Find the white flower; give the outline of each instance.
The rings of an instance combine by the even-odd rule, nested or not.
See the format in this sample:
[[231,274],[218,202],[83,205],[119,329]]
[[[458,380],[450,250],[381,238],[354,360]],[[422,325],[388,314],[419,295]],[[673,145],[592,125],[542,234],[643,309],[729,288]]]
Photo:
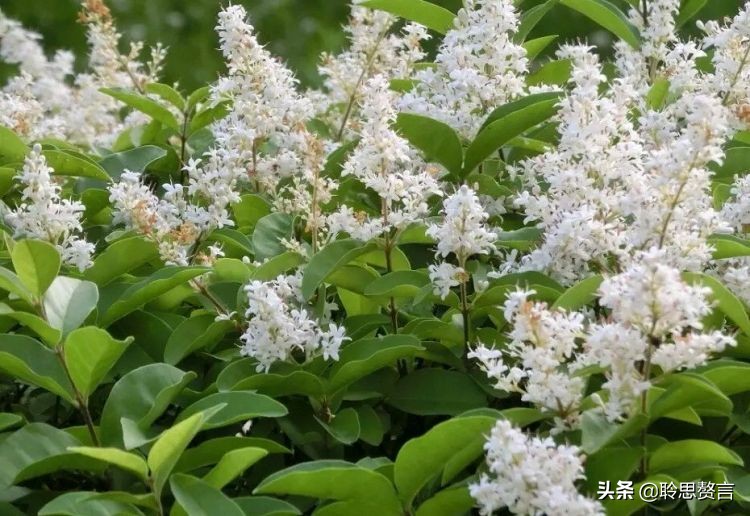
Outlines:
[[711,306],[707,299],[712,289],[698,285],[689,285],[682,280],[679,271],[664,263],[665,252],[655,249],[637,255],[632,265],[623,273],[606,279],[600,286],[600,304],[612,309],[612,316],[614,320],[628,326],[633,326],[645,335],[658,338],[686,329],[703,329],[702,318],[711,313]]
[[435,67],[419,70],[415,75],[417,83],[414,89],[404,95],[401,104],[403,110],[425,115],[445,122],[467,139],[473,137],[481,125],[485,115],[495,108],[522,94],[526,89],[524,79],[527,69],[526,51],[522,46],[514,43],[513,38],[518,28],[519,16],[511,0],[464,0],[464,6],[457,15],[455,25],[445,36],[435,59]]
[[478,483],[469,484],[470,495],[475,499],[482,515],[490,515],[505,507],[512,513],[522,515],[555,515],[584,516],[605,515],[601,504],[578,493],[575,483],[585,478],[582,454],[577,447],[570,445],[558,445],[550,438],[529,437],[506,420],[500,418],[495,425],[484,447],[489,473],[481,475]]
[[5,221],[14,230],[13,238],[31,238],[48,241],[57,247],[64,263],[73,266],[82,271],[92,264],[91,257],[95,246],[81,237],[82,229],[81,219],[85,208],[81,202],[60,198],[61,188],[51,175],[53,171],[47,164],[40,145],[36,143],[25,159],[22,171],[16,178],[24,185],[21,204],[5,214]]
[[478,254],[487,254],[495,251],[495,241],[498,236],[487,228],[486,223],[489,216],[484,210],[473,190],[463,184],[455,193],[444,200],[443,205],[443,212],[444,218],[442,223],[429,225],[426,233],[437,241],[437,254],[444,257],[452,253],[458,257],[459,264],[463,265],[468,257]]
[[243,288],[247,294],[248,306],[245,315],[247,319],[247,328],[240,338],[244,343],[240,350],[242,355],[253,357],[258,361],[257,371],[268,371],[274,362],[288,360],[297,352],[308,358],[314,353],[320,351],[326,359],[338,360],[338,352],[341,345],[347,339],[343,328],[331,323],[326,331],[308,314],[301,291],[301,274],[288,276],[281,275],[271,282],[252,281]]
[[[407,23],[399,33],[389,32],[398,19],[383,11],[358,6],[353,4],[349,22],[344,28],[349,40],[349,47],[337,55],[323,53],[318,70],[323,80],[323,90],[308,93],[319,116],[328,121],[335,131],[343,129],[341,137],[354,136],[361,125],[360,100],[364,94],[361,87],[372,77],[381,75],[389,79],[410,77],[414,65],[426,55],[421,46],[422,42],[430,38],[425,27],[414,23]],[[342,128],[344,116],[349,116]]]
[[442,194],[431,167],[422,162],[407,142],[390,127],[397,115],[394,105],[395,94],[390,90],[387,79],[380,74],[369,80],[363,89],[362,114],[363,123],[359,142],[343,165],[342,176],[353,176],[365,186],[377,193],[381,200],[381,212],[376,216],[370,217],[364,213],[354,213],[350,207],[343,206],[327,220],[332,237],[341,230],[349,233],[351,237],[367,240],[387,231],[402,229],[415,222],[422,221],[429,211],[428,198]]
[[544,303],[534,302],[527,300],[534,291],[517,291],[509,295],[504,307],[505,317],[512,328],[509,337],[510,341],[503,352],[480,344],[468,354],[468,358],[476,358],[489,378],[495,381],[495,387],[502,390],[522,393],[522,400],[539,406],[558,415],[560,429],[576,425],[585,383],[583,378],[569,375],[567,369],[574,358],[578,345],[576,341],[584,332],[583,315],[576,312],[549,311]]
[[434,288],[434,294],[439,296],[443,300],[449,295],[451,287],[457,286],[466,280],[466,272],[463,268],[455,266],[447,262],[442,262],[438,264],[429,266],[429,276]]

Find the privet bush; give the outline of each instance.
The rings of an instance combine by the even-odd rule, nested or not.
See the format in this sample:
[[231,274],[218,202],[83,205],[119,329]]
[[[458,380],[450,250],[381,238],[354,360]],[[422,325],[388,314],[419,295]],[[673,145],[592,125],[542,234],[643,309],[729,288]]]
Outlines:
[[[217,34],[227,71],[215,83],[190,93],[158,81],[166,50],[132,43],[127,51],[103,0],[85,0],[81,16],[91,49],[87,71],[74,75],[71,53],[44,54],[38,36],[0,14],[0,57],[19,71],[0,93],[0,192],[4,201],[0,320],[0,499],[3,514],[156,514],[421,516],[502,513],[564,515],[653,513],[746,514],[750,506],[750,477],[745,468],[750,428],[750,261],[750,181],[750,3],[729,21],[697,23],[704,36],[691,40],[680,36],[707,0],[630,0],[630,7],[601,0],[549,0],[532,6],[508,0],[467,0],[457,14],[422,0],[370,0],[352,7],[345,51],[320,57],[321,90],[304,91],[290,70],[259,44],[242,6],[227,6],[218,13]],[[528,39],[537,21],[567,7],[578,10],[618,38],[611,60],[584,42],[556,42],[554,35]],[[674,496],[681,482],[706,490],[731,483],[729,496]],[[638,495],[647,482],[663,489],[655,501]],[[428,38],[440,38],[436,55],[427,55],[422,46]]]

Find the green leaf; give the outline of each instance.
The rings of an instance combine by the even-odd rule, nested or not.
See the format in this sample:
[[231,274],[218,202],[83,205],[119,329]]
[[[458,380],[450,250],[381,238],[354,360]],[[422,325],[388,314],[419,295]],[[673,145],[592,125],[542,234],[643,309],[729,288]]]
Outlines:
[[604,278],[598,274],[585,279],[567,289],[555,302],[551,308],[572,311],[578,310],[594,301],[599,288]]
[[256,261],[262,261],[285,252],[286,248],[280,243],[281,239],[290,238],[293,228],[293,220],[291,216],[287,214],[278,212],[267,215],[258,220],[252,236],[252,245],[255,252],[255,257]]
[[21,381],[41,387],[61,397],[71,403],[75,405],[75,397],[71,388],[70,383],[56,354],[36,340],[28,336],[12,334],[0,335],[0,370]]
[[54,246],[46,242],[38,240],[23,240],[15,243],[11,252],[11,257],[16,273],[25,287],[38,297],[42,296],[57,275],[61,264],[61,259],[58,251]]
[[741,257],[746,256],[750,256],[750,241],[738,237],[733,235],[719,234],[714,234],[707,239],[709,244],[714,248],[713,258],[717,260],[721,259]]
[[114,242],[103,251],[94,261],[94,265],[85,272],[84,277],[100,286],[104,286],[118,277],[150,261],[157,259],[159,255],[156,244],[139,236],[135,236]]
[[475,500],[471,497],[468,487],[464,485],[452,487],[440,491],[422,503],[416,511],[415,516],[454,516],[460,514],[467,514],[475,504]]
[[229,114],[231,110],[231,102],[226,101],[222,101],[213,106],[210,106],[199,112],[193,117],[189,124],[189,128],[188,134],[192,134],[209,125],[223,118]]
[[305,269],[302,282],[302,294],[305,299],[310,299],[317,289],[319,285],[325,281],[327,277],[337,269],[347,264],[356,258],[375,249],[376,245],[373,243],[364,244],[358,240],[350,239],[345,239],[332,242],[314,255]]
[[529,86],[552,85],[563,86],[568,82],[572,69],[572,62],[568,59],[562,59],[549,61],[527,76],[526,81]]
[[2,412],[0,415],[0,431],[6,431],[14,427],[18,426],[24,422],[24,418],[17,414]]
[[222,244],[225,249],[230,252],[235,252],[244,255],[251,255],[255,253],[253,246],[252,241],[243,233],[234,229],[225,227],[220,229],[215,230],[210,234],[210,238]]
[[179,92],[169,85],[160,83],[148,83],[144,88],[147,94],[148,93],[154,94],[169,102],[182,112],[185,108],[185,100]]
[[188,96],[187,101],[186,107],[188,111],[192,110],[201,103],[208,99],[210,95],[210,86],[204,86],[195,90]]
[[678,441],[666,442],[653,452],[649,459],[649,469],[654,472],[661,472],[690,464],[705,463],[713,463],[743,466],[743,459],[733,451],[715,442],[707,440],[689,439]]
[[123,446],[123,435],[121,425],[122,418],[132,420],[145,430],[159,417],[173,400],[196,375],[192,372],[185,372],[167,364],[157,363],[143,366],[126,373],[113,387],[103,408],[100,429],[103,446]]
[[463,174],[467,175],[494,152],[512,139],[553,116],[557,112],[558,92],[530,95],[524,98],[501,107],[490,114],[485,124],[466,150]]
[[523,12],[518,29],[514,37],[514,42],[519,43],[525,41],[528,35],[533,29],[549,11],[559,3],[559,0],[547,0],[546,2],[539,4]]
[[463,152],[460,139],[456,132],[445,123],[420,115],[405,113],[399,113],[395,125],[399,133],[413,145],[424,153],[427,162],[436,162],[444,166],[448,171],[456,176],[460,175],[463,158]]
[[244,471],[263,458],[268,455],[268,451],[264,449],[255,447],[247,447],[228,451],[221,459],[202,479],[214,488],[221,489],[243,473]]
[[114,180],[119,180],[122,173],[126,170],[137,172],[143,172],[154,162],[167,156],[167,151],[163,148],[152,145],[147,145],[108,155],[101,160],[99,164],[109,175]]
[[344,461],[334,460],[322,460],[298,464],[275,473],[263,480],[253,494],[283,494],[305,496],[323,500],[332,499],[351,503],[350,508],[357,507],[357,513],[363,516],[401,516],[403,512],[390,480],[379,473]]
[[637,469],[645,451],[642,447],[629,447],[624,445],[616,447],[608,447],[586,457],[585,467],[586,469],[586,489],[594,493],[597,489],[599,481],[609,481],[616,486],[618,480],[629,479]]
[[678,28],[683,26],[701,11],[708,1],[709,0],[687,0],[682,3],[679,14],[677,17],[676,24]]
[[269,454],[284,453],[291,453],[288,449],[277,443],[268,439],[231,436],[233,437],[223,437],[207,440],[185,451],[173,470],[177,472],[183,472],[192,471],[207,466],[217,464],[225,455],[233,450],[250,447],[265,449]]
[[475,447],[475,458],[481,456],[483,442],[496,421],[496,417],[478,415],[450,419],[435,426],[422,436],[410,440],[402,446],[396,458],[394,469],[394,482],[405,505],[410,506],[418,493],[428,482],[439,475],[447,462],[459,451],[471,446]]
[[732,412],[733,403],[707,376],[689,372],[683,372],[671,376],[665,390],[652,400],[649,396],[648,415],[652,421],[670,414],[676,411],[689,407],[696,409],[707,407],[714,411],[727,415]]
[[651,109],[658,110],[662,109],[666,103],[670,87],[670,83],[668,79],[661,77],[655,80],[648,93],[646,99],[648,105]]
[[410,414],[423,415],[455,415],[470,409],[486,405],[486,396],[480,387],[468,376],[461,372],[435,368],[424,368],[416,371],[400,379],[393,392],[387,399],[388,404]]
[[109,181],[110,177],[100,165],[92,161],[85,159],[78,154],[70,151],[56,150],[44,150],[43,154],[47,160],[47,164],[54,170],[54,175],[61,176],[68,176],[90,178],[105,181]]
[[202,314],[184,320],[175,328],[166,344],[164,355],[164,361],[175,366],[184,358],[197,350],[214,345],[220,341],[228,331],[235,327],[231,321],[215,321],[215,314]]
[[748,170],[747,164],[750,159],[750,147],[732,147],[726,151],[724,159],[720,165],[715,164],[711,167],[715,172],[715,179],[723,181],[733,181],[736,175],[745,175]]
[[178,133],[180,132],[180,126],[175,117],[169,110],[156,101],[137,93],[120,88],[100,88],[101,92],[108,95],[145,114],[169,128]]
[[215,413],[204,423],[203,428],[208,429],[217,428],[259,417],[281,417],[287,415],[287,410],[282,404],[267,396],[248,391],[231,391],[212,394],[197,401],[188,407],[177,417],[176,422],[180,422],[198,412],[203,411],[220,404],[225,405],[222,409]]
[[527,57],[530,60],[532,60],[538,56],[542,51],[560,36],[554,35],[550,35],[530,40],[524,43],[523,46],[526,51]]
[[377,412],[369,405],[364,404],[357,407],[357,414],[360,428],[359,433],[359,438],[363,441],[373,446],[379,446],[382,442],[385,432],[384,425]]
[[54,329],[61,330],[63,337],[80,326],[95,308],[99,298],[97,286],[91,282],[63,276],[57,276],[45,293],[43,298],[44,312],[49,323]]
[[84,397],[88,397],[94,391],[127,348],[132,339],[122,341],[114,339],[105,330],[92,326],[72,330],[64,342],[64,353],[68,369],[74,384]]
[[682,275],[684,280],[692,284],[696,283],[700,283],[712,290],[713,297],[717,303],[719,309],[742,330],[745,334],[750,335],[750,319],[741,301],[733,294],[717,279],[706,274],[685,272]]
[[53,347],[59,343],[62,336],[61,332],[51,327],[45,320],[40,317],[28,312],[15,311],[6,304],[0,303],[0,316],[12,318],[41,337],[46,345]]
[[175,498],[190,516],[213,516],[219,514],[223,516],[244,516],[243,512],[238,505],[219,490],[203,480],[184,474],[174,474],[169,482]]
[[701,371],[700,376],[711,383],[726,396],[730,396],[750,390],[750,366],[744,362],[727,361],[721,360],[709,364],[706,369]]
[[148,482],[148,467],[145,461],[138,455],[115,448],[83,447],[74,446],[68,448],[68,451],[93,458],[116,466],[135,475],[144,482]]
[[148,302],[184,283],[208,271],[206,267],[178,267],[170,266],[158,270],[150,276],[131,286],[109,307],[101,318],[100,325],[106,327],[128,314],[136,310]]
[[345,445],[351,445],[359,439],[361,430],[360,423],[357,411],[352,408],[346,408],[333,415],[331,422],[326,422],[317,417],[315,418],[326,431],[336,440]]
[[[165,430],[149,451],[147,459],[148,466],[152,473],[153,489],[155,495],[159,498],[166,482],[180,456],[200,430],[206,420],[212,414],[205,412],[199,412]],[[220,407],[214,407],[215,410]]]
[[640,47],[640,37],[637,30],[628,20],[626,16],[618,7],[606,0],[560,0],[561,4],[578,11],[593,21],[614,34],[619,38],[635,48]]
[[416,22],[441,34],[444,34],[453,27],[453,21],[455,14],[445,8],[423,0],[410,0],[406,2],[402,0],[368,0],[358,5],[375,9],[386,11],[408,20]]
[[237,227],[244,231],[245,228],[254,228],[259,220],[271,213],[271,208],[268,202],[263,198],[256,194],[248,194],[241,196],[240,201],[231,207]]
[[43,423],[30,423],[4,438],[0,443],[0,487],[7,487],[13,485],[19,477],[26,476],[22,473],[37,464],[54,457],[68,454],[67,450],[68,446],[78,446],[82,443],[66,432]]
[[251,496],[247,497],[234,498],[234,501],[243,511],[246,516],[296,516],[302,514],[297,507],[287,502],[275,498],[263,496]]
[[103,499],[99,498],[99,493],[92,491],[78,491],[63,494],[50,501],[39,510],[38,515],[43,516],[104,516],[124,514],[133,515],[144,514],[132,505],[122,502]]
[[386,335],[388,336],[362,339],[351,343],[342,348],[339,360],[330,371],[329,391],[333,393],[370,374],[384,367],[394,365],[400,359],[413,356],[423,349],[418,339],[410,335]]
[[31,304],[33,303],[33,295],[16,274],[9,270],[3,267],[0,267],[0,290],[3,290],[15,295]]
[[297,394],[313,396],[318,396],[324,392],[324,387],[320,377],[304,370],[293,364],[281,362],[274,364],[269,372],[260,373],[257,369],[258,362],[254,359],[247,358],[230,363],[219,375],[217,379],[217,386],[220,391],[239,390],[257,390],[265,394],[276,397]]
[[29,148],[25,144],[11,129],[1,126],[0,127],[0,157],[4,158],[4,162],[22,162],[29,152]]
[[645,428],[648,424],[648,418],[642,414],[638,414],[620,424],[610,423],[601,412],[591,411],[585,411],[582,416],[581,429],[582,429],[581,446],[582,450],[588,454],[593,454],[611,443],[623,440],[637,433],[640,429]]
[[267,281],[274,279],[279,275],[295,268],[299,265],[304,262],[304,257],[296,252],[288,251],[269,259],[262,264],[252,273],[251,278],[256,280]]
[[407,271],[395,271],[378,278],[366,285],[364,289],[364,294],[368,296],[389,296],[398,298],[401,297],[416,297],[424,286],[430,284],[429,276],[425,272],[409,270]]

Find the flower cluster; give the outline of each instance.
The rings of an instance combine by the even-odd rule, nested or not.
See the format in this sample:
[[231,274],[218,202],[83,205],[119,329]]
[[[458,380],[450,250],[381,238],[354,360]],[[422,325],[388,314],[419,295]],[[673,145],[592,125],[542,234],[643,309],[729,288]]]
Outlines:
[[91,257],[95,246],[82,238],[82,218],[85,208],[81,202],[61,198],[61,187],[52,176],[53,170],[48,166],[40,145],[36,144],[25,159],[22,171],[16,178],[24,187],[22,193],[22,201],[17,207],[5,213],[5,221],[13,230],[13,238],[32,238],[47,241],[56,246],[61,255],[63,263],[73,266],[82,271],[91,265]]
[[374,76],[381,75],[389,79],[407,78],[411,76],[415,64],[426,56],[421,43],[430,39],[425,27],[415,23],[407,23],[399,33],[391,32],[397,20],[390,14],[358,6],[353,4],[348,25],[344,27],[349,40],[349,47],[337,55],[324,52],[318,70],[323,79],[323,91],[312,91],[310,95],[315,104],[317,114],[336,129],[336,139],[354,135],[361,129],[360,102],[366,95],[361,88]]
[[308,358],[314,353],[320,353],[326,359],[338,360],[339,348],[347,338],[343,328],[329,322],[325,331],[320,325],[308,312],[304,298],[301,293],[301,274],[287,276],[279,276],[275,280],[266,282],[253,281],[244,287],[247,294],[248,307],[246,311],[247,327],[241,338],[243,345],[240,350],[242,355],[253,357],[258,361],[257,371],[268,371],[275,361],[289,360],[296,351]]
[[122,131],[148,121],[141,113],[131,113],[123,120],[120,115],[121,106],[115,99],[100,92],[100,88],[135,88],[142,92],[145,84],[156,81],[166,52],[158,45],[151,49],[151,59],[145,66],[139,62],[144,46],[140,42],[132,43],[128,54],[122,56],[118,49],[121,37],[117,31],[109,10],[102,0],[83,0],[80,21],[88,26],[87,37],[90,50],[88,71],[75,75],[73,54],[67,51],[58,51],[51,59],[47,58],[41,45],[39,35],[23,28],[18,22],[8,19],[0,10],[0,59],[12,64],[18,64],[21,74],[4,87],[0,97],[0,110],[4,113],[2,123],[33,139],[48,137],[66,138],[72,142],[92,146],[110,146]]
[[394,106],[395,95],[389,88],[387,79],[380,74],[369,80],[363,89],[364,99],[361,107],[363,124],[358,145],[351,153],[343,166],[342,176],[352,176],[379,196],[381,212],[375,217],[354,212],[351,207],[344,205],[337,211],[329,215],[327,221],[330,233],[334,236],[341,232],[365,241],[379,236],[386,232],[403,229],[412,223],[422,221],[429,212],[428,199],[432,196],[441,194],[434,168],[424,163],[404,138],[398,135],[391,126],[398,114]]
[[603,515],[604,511],[599,503],[579,494],[575,484],[584,477],[582,456],[579,448],[569,445],[558,445],[550,438],[531,437],[514,427],[508,420],[499,419],[484,446],[489,473],[482,474],[478,482],[470,485],[470,493],[477,502],[482,515],[490,515],[501,509],[506,508],[515,514],[565,514],[573,516],[586,516]]
[[524,78],[527,71],[526,50],[512,40],[518,29],[519,17],[512,0],[465,0],[464,6],[457,15],[454,28],[446,33],[435,60],[435,66],[418,70],[413,76],[418,81],[415,88],[404,96],[400,105],[403,110],[429,116],[447,123],[467,139],[473,137],[483,122],[483,117],[493,109],[522,94],[525,90]]

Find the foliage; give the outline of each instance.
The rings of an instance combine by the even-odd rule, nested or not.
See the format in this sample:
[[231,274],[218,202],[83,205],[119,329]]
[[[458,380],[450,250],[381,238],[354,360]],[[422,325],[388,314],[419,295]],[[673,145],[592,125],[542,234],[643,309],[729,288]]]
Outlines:
[[[674,35],[702,12],[702,2],[629,2],[641,11],[603,0],[552,0],[542,3],[470,1],[460,13],[422,0],[374,0],[353,8],[346,49],[320,60],[320,90],[303,90],[294,75],[259,42],[239,5],[219,12],[218,34],[227,69],[216,83],[190,91],[161,78],[163,51],[156,46],[146,61],[137,42],[125,53],[114,21],[102,0],[85,0],[81,18],[88,30],[91,67],[75,75],[64,53],[48,59],[34,37],[0,12],[0,56],[21,69],[0,94],[0,184],[3,238],[0,261],[0,508],[9,514],[270,514],[455,515],[506,510],[520,514],[626,514],[672,510],[700,514],[746,512],[750,325],[747,156],[750,4],[728,25],[706,24],[702,51]],[[734,483],[734,499],[689,501],[595,500],[599,481]],[[616,53],[606,65],[586,46],[559,43],[541,20],[573,11],[612,35]]]

